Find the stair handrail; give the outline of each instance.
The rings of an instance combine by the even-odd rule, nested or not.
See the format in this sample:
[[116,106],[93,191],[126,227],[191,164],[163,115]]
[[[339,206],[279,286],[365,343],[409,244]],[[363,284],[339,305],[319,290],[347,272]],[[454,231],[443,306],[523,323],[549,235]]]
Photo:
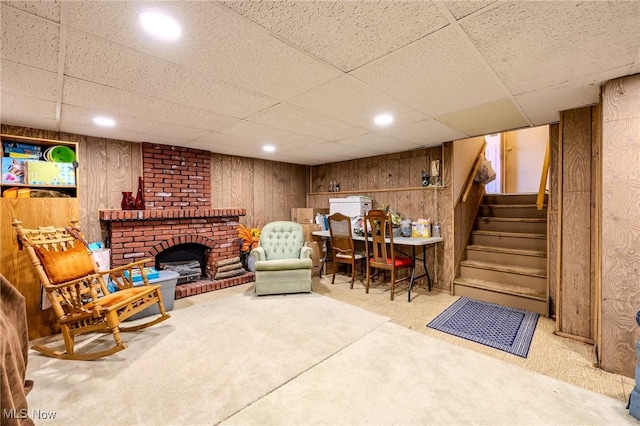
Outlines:
[[547,139],[545,155],[540,181],[539,192],[538,191],[536,206],[537,204],[537,210],[542,210],[544,205],[544,199],[548,174],[550,159],[550,141],[549,136]]
[[478,170],[484,159],[485,150],[487,146],[487,142],[485,141],[482,148],[479,152],[478,156],[471,173],[467,179],[467,183],[462,199],[465,203],[473,184],[474,179]]

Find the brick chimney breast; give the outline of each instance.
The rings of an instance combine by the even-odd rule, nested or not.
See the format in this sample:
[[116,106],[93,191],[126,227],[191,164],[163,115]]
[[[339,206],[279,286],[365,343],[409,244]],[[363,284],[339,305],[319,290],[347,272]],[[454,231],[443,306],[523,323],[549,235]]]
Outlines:
[[211,209],[211,188],[210,153],[207,151],[181,147],[148,143],[142,143],[143,169],[145,200],[146,209]]

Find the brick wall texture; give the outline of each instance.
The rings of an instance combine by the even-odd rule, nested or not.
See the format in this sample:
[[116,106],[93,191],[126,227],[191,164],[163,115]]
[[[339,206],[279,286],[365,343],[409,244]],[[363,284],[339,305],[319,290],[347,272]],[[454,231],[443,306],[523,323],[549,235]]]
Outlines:
[[215,276],[215,263],[221,260],[239,256],[239,239],[237,231],[240,217],[246,215],[246,210],[238,208],[226,209],[211,208],[211,189],[210,152],[201,150],[148,143],[142,143],[143,161],[143,185],[145,197],[145,210],[104,210],[100,212],[100,219],[108,224],[112,266],[119,266],[148,257],[154,257],[165,249],[181,244],[194,243],[202,245],[205,250],[207,275],[211,277]]
[[175,146],[146,143],[142,143],[144,189],[146,209],[198,209],[211,207],[211,186],[210,153],[207,151]]

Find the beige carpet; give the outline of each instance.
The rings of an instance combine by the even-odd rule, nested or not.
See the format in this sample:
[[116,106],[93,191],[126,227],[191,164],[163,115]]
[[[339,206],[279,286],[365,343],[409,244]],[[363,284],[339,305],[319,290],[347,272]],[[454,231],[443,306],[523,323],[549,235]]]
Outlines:
[[596,361],[592,345],[554,335],[555,323],[553,319],[540,317],[527,358],[523,358],[426,327],[428,323],[454,302],[458,298],[445,293],[436,291],[428,292],[424,285],[414,287],[411,303],[407,301],[407,286],[402,282],[392,303],[389,298],[389,285],[380,281],[372,283],[369,294],[365,293],[363,281],[355,280],[354,289],[349,288],[348,277],[338,274],[335,284],[331,285],[331,276],[316,279],[314,286],[316,292],[392,318],[393,322],[419,332],[540,373],[623,401],[627,399],[635,383],[633,378],[609,373],[595,366]]
[[[172,319],[142,332],[124,334],[129,348],[110,357],[94,362],[60,361],[30,352],[28,375],[36,384],[29,396],[30,411],[55,413],[55,419],[35,423],[63,425],[152,425],[263,424],[639,424],[624,410],[624,402],[554,379],[390,322],[389,318],[318,294],[255,297],[249,284],[176,301]],[[328,289],[321,279],[315,284],[319,292]],[[399,300],[387,303],[401,310]],[[335,293],[341,284],[329,288]],[[85,344],[97,345],[96,338]],[[385,289],[376,288],[383,297]],[[55,343],[59,336],[47,340]]]

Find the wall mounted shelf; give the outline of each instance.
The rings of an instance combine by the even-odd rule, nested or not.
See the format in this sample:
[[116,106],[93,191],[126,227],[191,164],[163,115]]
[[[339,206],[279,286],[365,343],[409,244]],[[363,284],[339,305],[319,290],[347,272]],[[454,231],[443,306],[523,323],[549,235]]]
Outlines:
[[394,188],[382,189],[362,190],[352,191],[326,192],[315,192],[309,193],[306,195],[332,195],[345,194],[350,195],[368,193],[394,192],[399,191],[407,191],[430,190],[434,190],[445,189],[447,186],[439,185],[433,185],[425,187],[420,186],[418,187],[410,187]]

